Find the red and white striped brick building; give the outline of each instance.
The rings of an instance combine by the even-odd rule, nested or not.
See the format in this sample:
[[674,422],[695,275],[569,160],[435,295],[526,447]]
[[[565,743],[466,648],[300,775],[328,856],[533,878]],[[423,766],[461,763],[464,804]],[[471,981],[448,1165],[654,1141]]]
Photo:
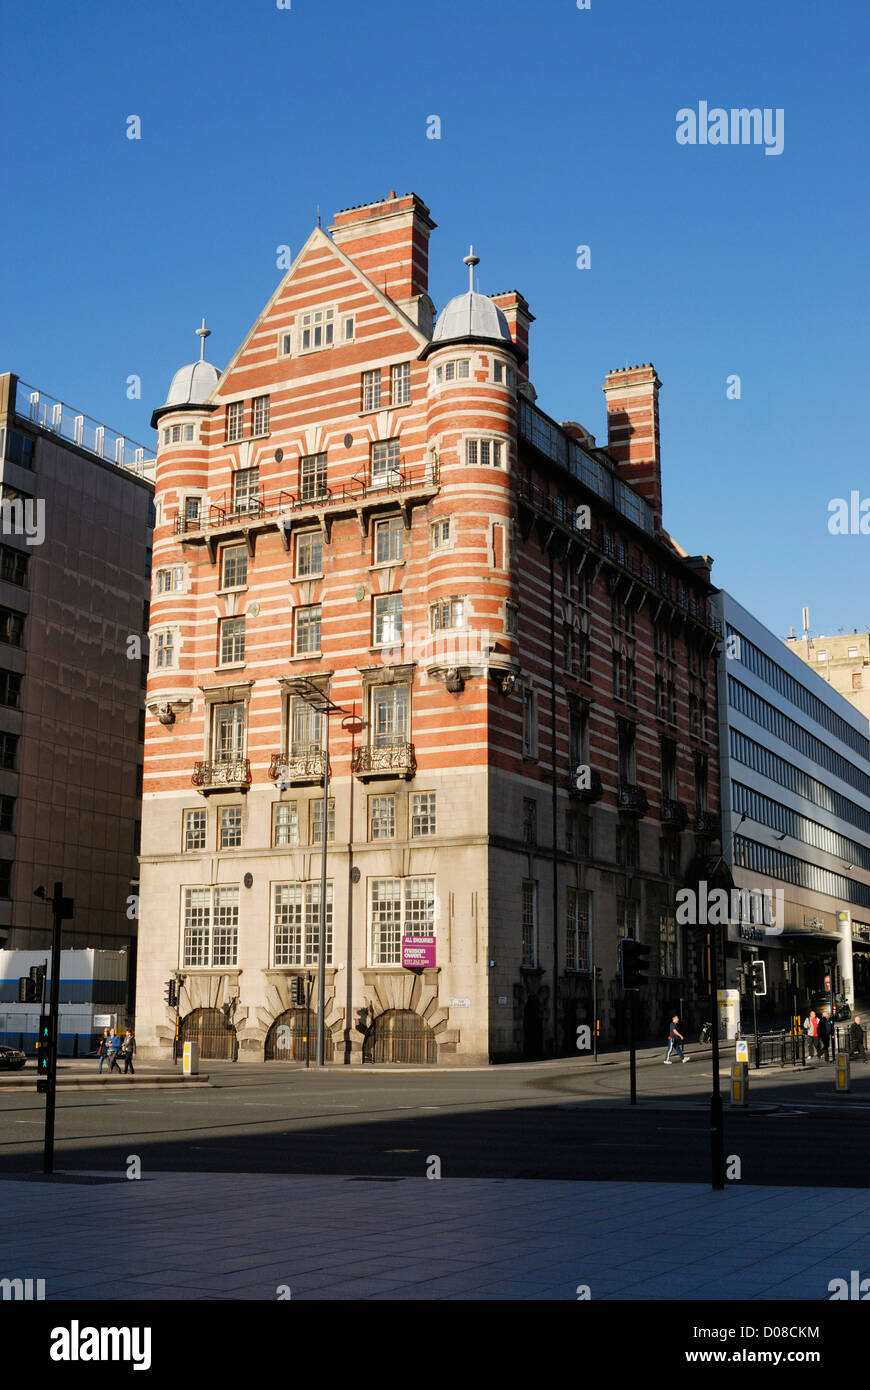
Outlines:
[[[657,376],[649,365],[607,375],[608,450],[572,422],[561,426],[538,410],[528,376],[529,309],[521,294],[458,294],[435,320],[426,280],[431,219],[420,198],[390,194],[384,201],[338,213],[330,233],[315,229],[223,374],[202,361],[181,369],[154,420],[159,432],[142,845],[137,1033],[143,1054],[168,1055],[176,1021],[164,998],[165,981],[181,974],[182,1037],[199,1038],[207,1055],[299,1057],[306,1027],[293,1002],[294,977],[317,969],[324,723],[297,693],[305,677],[341,708],[329,725],[326,1059],[462,1062],[573,1051],[577,1025],[592,1019],[593,964],[603,1036],[620,1034],[617,935],[635,931],[653,947],[648,1023],[655,1030],[660,1009],[704,995],[703,968],[673,922],[673,898],[687,861],[719,834],[714,655],[708,557],[689,557],[662,531]],[[403,937],[435,938],[414,969],[402,964]]]

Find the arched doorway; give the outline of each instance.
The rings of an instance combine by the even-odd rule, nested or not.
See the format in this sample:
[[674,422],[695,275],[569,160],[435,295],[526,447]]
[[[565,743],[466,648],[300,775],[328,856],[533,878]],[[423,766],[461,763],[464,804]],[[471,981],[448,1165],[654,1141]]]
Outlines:
[[412,1010],[389,1010],[374,1019],[363,1045],[363,1062],[435,1063],[437,1059],[437,1050],[434,1036],[426,1020]]
[[[309,1061],[316,1058],[317,1016],[313,1011],[309,1014],[304,1007],[296,1006],[288,1009],[275,1019],[268,1032],[265,1043],[264,1061],[306,1061],[306,1047]],[[333,1046],[330,1030],[326,1027],[324,1037],[324,1060],[330,1063],[333,1059]]]
[[179,1046],[182,1051],[185,1042],[198,1042],[201,1060],[235,1060],[237,1053],[237,1041],[235,1029],[221,1010],[210,1008],[197,1008],[184,1017],[181,1022]]

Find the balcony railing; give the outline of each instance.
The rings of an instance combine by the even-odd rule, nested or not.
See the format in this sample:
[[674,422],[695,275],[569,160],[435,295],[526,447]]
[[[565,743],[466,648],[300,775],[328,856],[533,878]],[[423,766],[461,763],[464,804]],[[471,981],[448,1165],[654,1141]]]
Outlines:
[[277,782],[287,784],[322,783],[326,766],[326,758],[323,749],[319,747],[311,747],[285,755],[273,754],[270,764],[269,773],[270,779]]
[[662,799],[661,808],[661,821],[663,826],[673,829],[682,830],[687,826],[689,817],[686,806],[680,801],[670,798]]
[[15,414],[20,419],[54,433],[100,459],[131,471],[142,477],[148,475],[152,477],[155,464],[154,451],[133,441],[42,391],[18,380],[16,385]]
[[372,746],[355,748],[352,759],[352,772],[364,781],[373,778],[383,777],[412,779],[416,771],[415,746],[411,743],[400,742],[384,746]]
[[608,466],[585,449],[527,399],[520,397],[518,404],[518,433],[546,457],[559,464],[598,496],[613,506],[635,524],[650,534],[654,534],[654,518],[652,509],[646,499],[619,478],[614,468]]
[[634,815],[645,816],[649,808],[648,798],[644,789],[632,783],[622,782],[619,786],[617,796],[617,802],[619,810]]
[[196,761],[191,780],[192,784],[205,794],[214,791],[230,789],[247,789],[251,782],[250,762],[246,759],[239,758],[229,761]]
[[209,506],[207,514],[195,519],[176,516],[175,525],[177,534],[199,533],[251,521],[278,521],[311,511],[317,513],[356,507],[386,497],[392,497],[423,490],[436,490],[440,484],[440,468],[437,460],[413,467],[401,461],[399,466],[390,469],[387,475],[373,480],[369,474],[357,476],[339,485],[295,492],[285,489],[275,493],[258,492],[248,494],[240,501],[227,497]]
[[720,822],[718,814],[707,811],[696,811],[695,818],[695,833],[699,835],[711,835],[718,834],[720,826]]

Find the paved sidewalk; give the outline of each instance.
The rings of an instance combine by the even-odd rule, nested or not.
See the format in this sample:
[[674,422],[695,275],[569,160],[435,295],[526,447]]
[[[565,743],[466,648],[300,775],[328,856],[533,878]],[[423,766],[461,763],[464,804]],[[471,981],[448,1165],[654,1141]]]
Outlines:
[[112,1281],[113,1299],[252,1300],[294,1299],[391,1300],[575,1300],[585,1284],[593,1300],[827,1300],[829,1280],[870,1274],[870,1190],[767,1187],[733,1184],[720,1194],[695,1184],[397,1179],[231,1174],[147,1174],[137,1181],[105,1173],[0,1181],[0,1222],[5,1235],[0,1278],[43,1278],[46,1300],[95,1299],[100,1269],[124,1271]]

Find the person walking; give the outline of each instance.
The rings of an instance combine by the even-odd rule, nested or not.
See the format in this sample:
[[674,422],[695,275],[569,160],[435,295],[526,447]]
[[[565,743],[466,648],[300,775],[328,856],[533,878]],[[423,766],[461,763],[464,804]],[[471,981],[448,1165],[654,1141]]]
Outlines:
[[124,1074],[131,1074],[135,1075],[133,1060],[136,1050],[135,1038],[131,1029],[127,1029],[120,1050],[120,1056],[124,1062]]
[[121,1039],[117,1034],[115,1029],[111,1027],[107,1044],[107,1054],[109,1062],[108,1071],[110,1073],[115,1070],[121,1071],[118,1065],[118,1059],[121,1046]]
[[678,1031],[679,1016],[675,1015],[672,1019],[668,1036],[668,1051],[664,1063],[667,1065],[671,1064],[671,1055],[673,1051],[677,1052],[681,1062],[685,1063],[691,1060],[683,1054],[682,1043],[685,1037]]
[[825,1061],[830,1061],[830,1050],[832,1031],[830,1010],[826,1007],[817,1021],[817,1053],[820,1058],[824,1052]]
[[865,1038],[860,1016],[856,1015],[848,1030],[849,1055],[851,1060],[859,1060],[866,1063],[867,1057]]
[[808,1036],[810,1054],[815,1050],[817,1057],[819,1053],[818,1030],[818,1018],[814,1010],[811,1009],[804,1023],[804,1030]]
[[103,1035],[98,1044],[97,1054],[99,1059],[98,1074],[102,1074],[103,1065],[107,1058],[107,1046],[109,1035],[109,1029],[104,1027]]

